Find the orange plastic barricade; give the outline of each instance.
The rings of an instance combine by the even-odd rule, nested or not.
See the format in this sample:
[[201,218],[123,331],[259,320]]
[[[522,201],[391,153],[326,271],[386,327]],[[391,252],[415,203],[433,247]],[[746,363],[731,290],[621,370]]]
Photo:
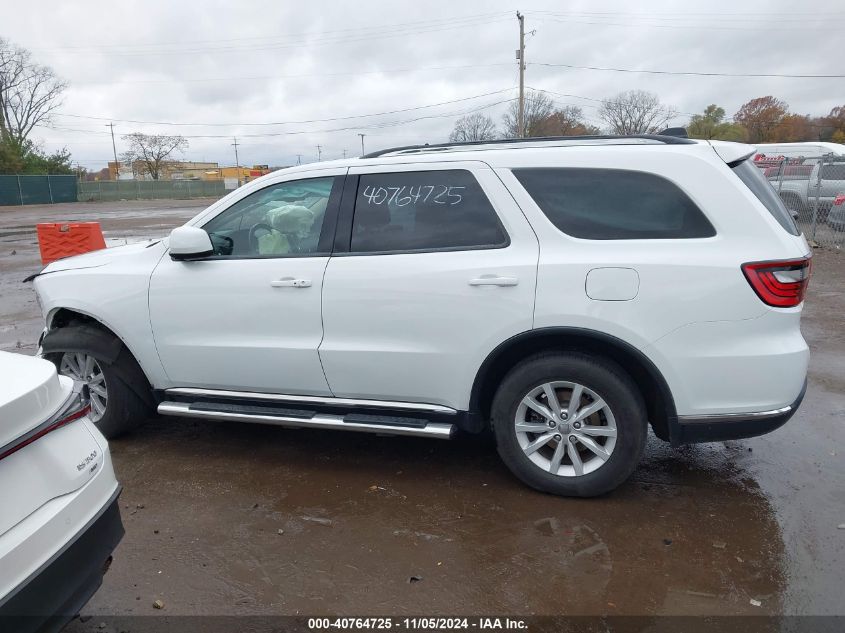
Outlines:
[[96,250],[102,249],[106,247],[102,232],[98,222],[86,222],[84,223],[40,223],[36,225],[42,263],[45,265],[55,260]]

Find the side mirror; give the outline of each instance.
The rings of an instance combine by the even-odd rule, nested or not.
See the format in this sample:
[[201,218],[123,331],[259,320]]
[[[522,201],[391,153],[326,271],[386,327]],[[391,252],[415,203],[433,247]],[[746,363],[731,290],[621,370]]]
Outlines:
[[203,229],[192,226],[182,226],[174,229],[170,232],[169,245],[170,255],[173,260],[182,260],[206,257],[213,254],[213,248],[211,240],[208,234]]

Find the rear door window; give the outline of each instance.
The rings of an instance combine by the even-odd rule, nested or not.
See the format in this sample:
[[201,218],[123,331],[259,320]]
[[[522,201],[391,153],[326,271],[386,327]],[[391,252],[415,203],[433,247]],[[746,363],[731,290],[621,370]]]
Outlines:
[[509,241],[492,205],[474,176],[467,170],[433,170],[428,171],[364,174],[360,176],[354,212],[350,250],[354,253],[377,253],[461,250],[505,247]]
[[732,170],[760,201],[780,225],[789,233],[796,236],[800,234],[792,217],[777,192],[750,160],[745,160],[732,166]]
[[701,238],[715,236],[715,229],[697,206],[677,185],[662,177],[645,172],[611,169],[573,168],[529,168],[512,170],[515,176],[547,217],[559,230],[573,237],[596,240]]

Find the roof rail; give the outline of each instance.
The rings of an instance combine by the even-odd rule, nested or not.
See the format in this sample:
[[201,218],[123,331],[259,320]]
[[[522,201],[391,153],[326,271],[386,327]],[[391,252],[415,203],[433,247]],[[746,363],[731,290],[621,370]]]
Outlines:
[[[432,144],[412,145],[389,148],[365,154],[360,158],[373,158],[396,152],[407,152],[431,150],[445,150],[458,147],[496,145],[516,145],[524,143],[532,143],[585,140],[611,140],[642,139],[649,140],[669,145],[686,144],[695,144],[695,141],[675,135],[663,134],[613,135],[550,136],[546,137],[539,137],[517,138]],[[665,132],[670,132],[679,128],[671,128]]]

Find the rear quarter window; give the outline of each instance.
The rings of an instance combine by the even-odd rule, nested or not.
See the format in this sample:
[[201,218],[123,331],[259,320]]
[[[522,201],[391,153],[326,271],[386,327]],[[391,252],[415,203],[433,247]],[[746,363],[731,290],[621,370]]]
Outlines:
[[732,170],[766,208],[779,224],[789,233],[796,236],[800,233],[791,215],[784,205],[778,193],[760,171],[750,160],[747,159],[731,166]]
[[662,177],[646,172],[612,169],[576,168],[529,168],[512,170],[515,176],[547,217],[560,231],[577,238],[601,240],[650,239],[681,239],[713,237],[716,230],[698,207],[677,185]]

